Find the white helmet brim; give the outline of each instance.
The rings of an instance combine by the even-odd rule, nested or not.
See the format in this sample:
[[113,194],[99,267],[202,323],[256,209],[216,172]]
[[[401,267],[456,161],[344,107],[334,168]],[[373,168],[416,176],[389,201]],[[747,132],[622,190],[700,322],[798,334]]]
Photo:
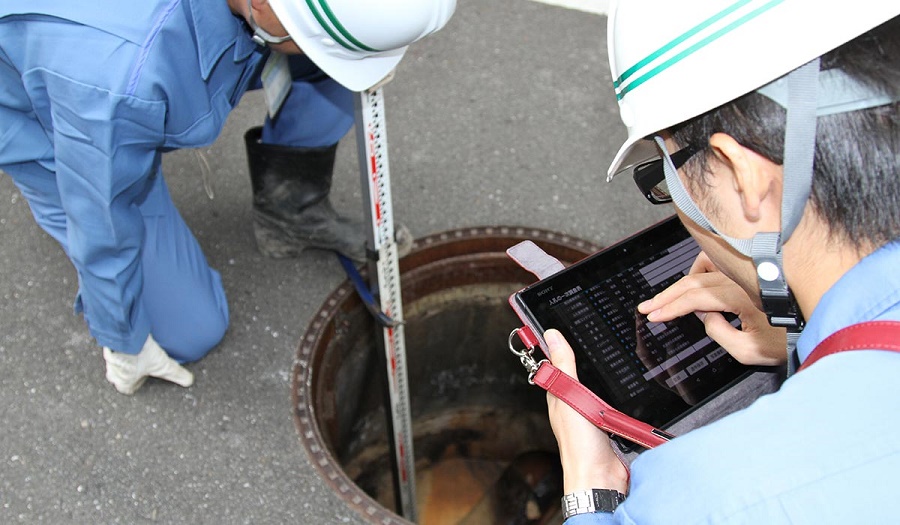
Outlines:
[[703,0],[672,2],[668,0],[614,0],[610,7],[607,38],[610,65],[622,120],[628,131],[628,138],[619,150],[607,172],[608,179],[632,166],[643,154],[645,138],[702,114],[765,85],[900,13],[900,3],[880,0],[859,0],[854,4],[815,0],[745,0],[734,2]]
[[442,28],[449,20],[455,10],[456,0],[382,0],[360,3],[355,0],[268,0],[276,16],[301,50],[321,69],[336,81],[353,91],[363,91],[377,84],[390,75],[402,59],[409,45]]
[[337,82],[353,91],[363,91],[379,83],[393,71],[402,59],[408,46],[367,56],[353,54],[345,50],[314,21],[302,1],[271,0],[270,4],[279,20],[298,46],[316,65]]

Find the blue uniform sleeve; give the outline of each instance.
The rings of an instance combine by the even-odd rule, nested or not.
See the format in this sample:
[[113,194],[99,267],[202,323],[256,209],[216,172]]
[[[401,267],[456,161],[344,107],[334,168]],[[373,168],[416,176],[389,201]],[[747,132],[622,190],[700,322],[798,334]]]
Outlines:
[[150,330],[149,321],[140,300],[142,287],[141,254],[144,235],[144,224],[139,207],[159,172],[160,155],[158,147],[164,137],[165,105],[161,102],[147,101],[115,94],[102,89],[80,83],[45,70],[33,70],[24,79],[30,90],[46,89],[48,107],[38,113],[51,114],[58,189],[67,220],[67,252],[77,271],[79,282],[79,295],[75,305],[83,310],[91,332],[99,344],[119,351],[138,353]]

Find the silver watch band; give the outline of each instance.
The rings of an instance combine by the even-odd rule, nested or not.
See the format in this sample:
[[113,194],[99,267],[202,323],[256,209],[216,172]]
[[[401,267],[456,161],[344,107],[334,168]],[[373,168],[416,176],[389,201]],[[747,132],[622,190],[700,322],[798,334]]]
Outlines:
[[565,519],[578,514],[597,512],[613,512],[621,502],[625,501],[625,495],[613,489],[592,489],[577,491],[562,496],[562,508]]

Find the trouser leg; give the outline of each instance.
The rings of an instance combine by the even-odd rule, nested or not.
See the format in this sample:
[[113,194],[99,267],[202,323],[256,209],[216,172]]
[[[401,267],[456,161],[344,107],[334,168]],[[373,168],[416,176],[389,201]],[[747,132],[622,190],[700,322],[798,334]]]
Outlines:
[[[220,341],[228,325],[228,308],[219,273],[209,267],[199,245],[172,202],[162,176],[158,175],[144,202],[139,205],[144,216],[145,234],[141,257],[143,283],[141,300],[150,317],[153,336],[172,357],[181,362],[193,361],[202,357]],[[34,162],[3,166],[28,202],[36,222],[68,252],[65,215],[53,172]]]
[[54,173],[46,169],[36,162],[28,162],[19,164],[4,166],[4,171],[8,173],[19,190],[28,203],[33,216],[38,225],[61,245],[68,255],[66,228],[66,217],[61,202]]
[[141,299],[150,317],[153,337],[170,356],[181,363],[199,360],[220,342],[226,331],[229,321],[229,311],[220,275],[210,267],[200,246],[173,203],[161,174],[141,207],[145,224],[145,237],[142,254],[142,271],[144,282]]

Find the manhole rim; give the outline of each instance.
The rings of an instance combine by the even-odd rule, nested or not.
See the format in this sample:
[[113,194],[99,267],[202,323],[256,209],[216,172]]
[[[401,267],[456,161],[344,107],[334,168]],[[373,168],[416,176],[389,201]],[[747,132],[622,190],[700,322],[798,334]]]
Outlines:
[[[385,525],[415,525],[382,505],[364,491],[345,473],[337,459],[329,451],[321,431],[316,423],[316,408],[309,394],[312,381],[314,353],[341,311],[344,301],[350,300],[361,304],[350,282],[346,279],[328,296],[313,317],[300,341],[292,369],[291,396],[293,417],[300,441],[314,467],[322,478],[345,503],[365,519]],[[450,244],[481,239],[509,239],[509,247],[520,241],[529,240],[557,245],[561,248],[578,252],[582,257],[598,251],[601,247],[593,242],[545,229],[519,226],[483,226],[453,229],[432,234],[415,240],[410,254],[401,263],[401,276],[403,272],[403,263],[423,251]]]

